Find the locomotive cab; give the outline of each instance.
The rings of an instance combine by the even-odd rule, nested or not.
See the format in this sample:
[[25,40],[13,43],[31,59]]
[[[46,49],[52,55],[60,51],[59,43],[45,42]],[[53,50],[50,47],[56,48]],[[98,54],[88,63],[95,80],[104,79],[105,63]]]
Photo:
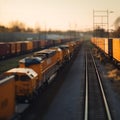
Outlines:
[[15,85],[16,93],[15,93],[17,97],[17,98],[32,97],[36,87],[36,82],[38,78],[38,76],[36,72],[31,69],[27,68],[14,68],[10,70],[5,73],[6,74],[10,75],[14,75],[15,77]]
[[31,56],[33,57],[27,57],[23,59],[22,58],[19,62],[19,67],[22,68],[27,68],[25,67],[33,69],[38,75],[37,86],[35,87],[39,88],[42,84],[42,80],[41,82],[42,76],[41,72],[42,74],[42,68],[41,64],[43,59],[41,58],[43,57],[35,57]]

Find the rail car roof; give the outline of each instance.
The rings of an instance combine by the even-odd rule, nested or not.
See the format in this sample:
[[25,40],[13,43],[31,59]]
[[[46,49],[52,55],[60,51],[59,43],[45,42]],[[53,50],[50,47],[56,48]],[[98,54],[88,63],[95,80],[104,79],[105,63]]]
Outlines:
[[20,60],[19,62],[21,63],[25,63],[25,66],[34,65],[32,64],[37,64],[41,63],[42,59],[41,57],[27,57],[25,58]]
[[69,47],[69,45],[59,45],[61,46],[57,46],[60,47],[62,49],[68,49]]
[[39,56],[45,55],[46,57],[47,58],[53,56],[56,52],[56,50],[48,49],[44,49],[46,50],[39,51],[34,53],[35,57],[36,56],[38,55]]
[[13,80],[14,76],[15,75],[8,75],[10,76],[6,75],[8,76],[4,75],[1,75],[0,78],[0,85],[10,80]]
[[54,50],[52,49],[57,49],[57,51],[62,51],[60,47],[52,47],[48,49],[52,50],[50,49]]
[[37,76],[37,73],[33,70],[29,68],[14,68],[9,70],[5,73],[12,73],[13,75],[17,73],[22,74],[26,74],[27,75],[32,79]]

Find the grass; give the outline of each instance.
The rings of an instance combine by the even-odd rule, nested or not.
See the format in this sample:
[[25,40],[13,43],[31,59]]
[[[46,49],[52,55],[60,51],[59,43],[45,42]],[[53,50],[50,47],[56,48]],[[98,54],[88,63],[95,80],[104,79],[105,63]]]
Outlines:
[[13,68],[18,67],[19,63],[19,60],[29,55],[27,54],[28,55],[17,56],[19,57],[11,58],[6,60],[0,61],[0,74],[1,74],[8,70]]

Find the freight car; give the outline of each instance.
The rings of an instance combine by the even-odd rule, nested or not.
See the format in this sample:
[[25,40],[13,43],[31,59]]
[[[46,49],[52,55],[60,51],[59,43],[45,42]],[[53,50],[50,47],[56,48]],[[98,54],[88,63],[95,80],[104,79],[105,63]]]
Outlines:
[[56,40],[38,40],[24,41],[8,42],[0,42],[0,60],[3,59],[18,55],[28,53],[32,51],[34,52],[35,51],[44,49],[55,46],[63,44],[68,42],[72,40],[70,39],[60,39]]
[[7,44],[3,42],[1,42],[0,45],[0,59],[3,59],[10,54],[10,52],[9,48],[10,48],[9,44]]
[[103,51],[101,52],[105,54],[104,55],[108,57],[118,66],[120,66],[120,51],[119,53],[120,49],[120,39],[118,38],[108,38],[110,39],[106,38],[92,38],[91,41],[100,51]]
[[5,76],[1,75],[0,78],[0,120],[7,120],[13,117],[13,115],[15,111],[15,86],[14,88],[15,84],[14,78],[13,74],[12,76]]
[[111,43],[112,41],[112,55],[113,59],[117,65],[118,64],[120,67],[120,39],[119,38],[116,38],[112,39]]

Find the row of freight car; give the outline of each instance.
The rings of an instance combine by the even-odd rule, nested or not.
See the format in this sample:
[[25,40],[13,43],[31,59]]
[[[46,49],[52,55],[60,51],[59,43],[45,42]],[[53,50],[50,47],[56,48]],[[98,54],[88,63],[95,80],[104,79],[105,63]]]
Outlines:
[[19,66],[18,68],[14,68],[7,71],[1,75],[0,80],[0,119],[7,119],[11,118],[14,114],[15,112],[15,108],[16,100],[23,100],[27,101],[32,100],[35,96],[40,94],[39,91],[41,87],[50,83],[52,79],[57,73],[60,69],[64,69],[63,66],[64,65],[70,61],[71,59],[75,57],[74,55],[79,51],[79,47],[81,43],[81,41],[75,41],[73,42],[69,42],[63,45],[57,46],[58,47],[53,47],[39,51],[35,52],[31,57],[27,57],[23,59],[19,60]]
[[110,39],[106,38],[99,38],[95,37],[91,39],[91,42],[97,47],[106,55],[110,58],[111,58],[111,60],[115,61],[113,62],[119,65],[120,61],[120,39],[118,38],[108,38]]
[[57,40],[39,40],[25,41],[9,42],[0,42],[0,59],[2,59],[13,56],[22,54],[27,53],[29,52],[38,50],[46,48],[53,46],[59,45],[65,43],[65,42],[69,42],[71,40],[69,39],[61,39]]

